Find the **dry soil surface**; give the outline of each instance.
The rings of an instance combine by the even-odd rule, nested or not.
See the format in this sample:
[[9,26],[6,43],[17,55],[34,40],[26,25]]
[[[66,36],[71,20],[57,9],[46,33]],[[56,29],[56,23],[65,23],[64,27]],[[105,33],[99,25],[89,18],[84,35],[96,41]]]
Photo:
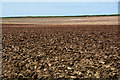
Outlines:
[[33,79],[43,79],[47,80],[62,79],[74,80],[85,79],[85,78],[90,79],[110,79],[114,80],[120,78],[120,28],[118,25],[118,16],[110,16],[106,17],[78,17],[46,18],[4,18],[2,22],[2,48],[3,46],[2,53],[2,76],[4,79],[7,78],[13,80],[13,78],[19,78],[19,80],[23,78],[27,78],[28,80]]
[[[2,69],[2,73],[4,78],[20,78],[18,79],[26,78],[30,78],[27,80],[34,79],[45,79],[52,80],[60,78],[61,79],[72,79],[70,80],[79,79],[77,80],[82,79],[88,78],[95,79],[95,78],[102,79],[112,79],[114,80],[119,78],[120,76],[120,51],[119,26],[117,25],[24,25],[16,24],[18,25],[12,24],[13,25],[8,24],[10,25],[3,25],[2,32],[3,36],[2,40],[3,48],[3,53],[2,60],[3,58]],[[14,27],[17,26],[19,27]]]
[[3,18],[2,20],[2,24],[38,24],[47,25],[45,24],[50,25],[118,25],[118,16],[104,16],[100,17],[64,17],[50,18]]

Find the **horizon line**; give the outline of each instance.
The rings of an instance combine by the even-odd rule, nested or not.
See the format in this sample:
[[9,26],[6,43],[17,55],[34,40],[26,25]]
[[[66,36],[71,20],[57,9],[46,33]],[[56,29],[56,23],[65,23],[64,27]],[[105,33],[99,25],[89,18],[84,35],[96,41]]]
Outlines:
[[0,17],[1,18],[21,18],[24,17],[22,18],[26,17],[30,17],[28,18],[32,17],[30,18],[34,17],[32,18],[37,17],[88,17],[101,16],[120,16],[120,14],[105,14],[99,15],[100,14],[96,15],[67,15],[63,16],[65,15],[61,15],[55,16],[56,15],[44,16],[45,15],[37,16],[6,16]]

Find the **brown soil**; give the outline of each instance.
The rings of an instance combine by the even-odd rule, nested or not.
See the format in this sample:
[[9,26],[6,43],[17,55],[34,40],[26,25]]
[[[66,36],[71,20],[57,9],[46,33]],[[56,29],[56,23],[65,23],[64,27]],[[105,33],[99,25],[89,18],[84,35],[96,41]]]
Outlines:
[[2,31],[3,37],[2,42],[3,40],[3,64],[2,62],[3,69],[2,73],[4,78],[25,78],[46,79],[50,80],[58,78],[77,79],[91,78],[93,79],[97,78],[101,79],[104,78],[115,79],[120,77],[120,56],[119,31],[119,27],[116,25],[3,25]]

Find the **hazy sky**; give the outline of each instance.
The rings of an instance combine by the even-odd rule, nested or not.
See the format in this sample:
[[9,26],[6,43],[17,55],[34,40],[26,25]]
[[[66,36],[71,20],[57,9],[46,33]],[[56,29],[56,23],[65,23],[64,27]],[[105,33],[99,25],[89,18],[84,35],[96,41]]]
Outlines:
[[2,16],[29,16],[63,16],[78,15],[99,15],[108,14],[106,15],[111,14],[118,14],[118,3],[116,2],[3,2],[2,5]]
[[119,0],[0,0],[3,2],[119,2]]

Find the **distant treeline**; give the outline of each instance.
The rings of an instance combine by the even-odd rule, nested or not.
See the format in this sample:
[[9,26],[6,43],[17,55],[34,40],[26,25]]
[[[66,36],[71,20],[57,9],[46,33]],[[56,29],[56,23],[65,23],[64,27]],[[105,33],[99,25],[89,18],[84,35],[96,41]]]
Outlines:
[[108,16],[120,16],[120,14],[113,14],[111,15],[82,15],[70,16],[25,16],[13,17],[0,17],[3,18],[48,18],[61,17],[95,17]]

